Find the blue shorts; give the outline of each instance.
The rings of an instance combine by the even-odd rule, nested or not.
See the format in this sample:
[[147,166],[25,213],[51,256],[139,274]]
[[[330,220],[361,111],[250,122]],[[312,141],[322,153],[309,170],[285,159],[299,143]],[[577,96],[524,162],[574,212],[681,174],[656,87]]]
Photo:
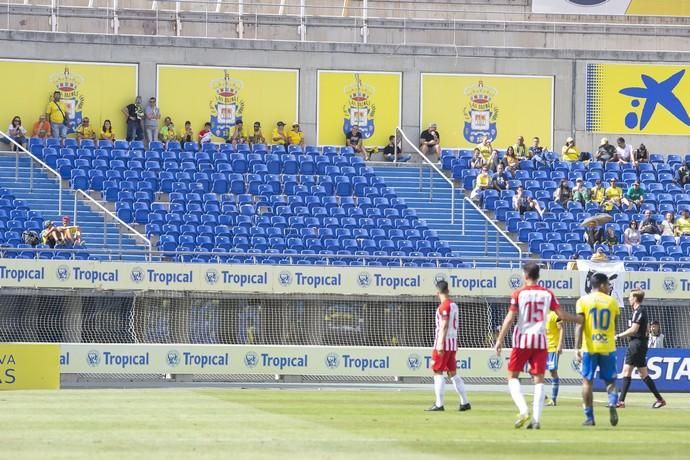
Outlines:
[[599,370],[599,378],[608,383],[615,381],[617,373],[616,364],[616,353],[614,352],[607,354],[592,353],[584,352],[582,356],[582,367],[581,371],[583,378],[590,381],[594,380],[597,369]]
[[546,368],[549,371],[556,371],[558,370],[559,360],[559,354],[556,352],[549,352],[548,354]]

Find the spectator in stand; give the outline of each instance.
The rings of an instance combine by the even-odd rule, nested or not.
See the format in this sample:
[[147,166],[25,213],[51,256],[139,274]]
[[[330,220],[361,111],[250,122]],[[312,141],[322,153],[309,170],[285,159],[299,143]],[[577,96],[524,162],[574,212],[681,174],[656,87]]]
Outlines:
[[528,211],[534,211],[538,212],[540,216],[543,214],[543,211],[537,200],[532,198],[525,193],[523,186],[518,186],[516,193],[513,197],[513,208],[517,211],[522,215]]
[[141,102],[141,96],[137,96],[134,102],[121,109],[126,118],[127,126],[126,139],[128,142],[134,140],[143,140],[143,127],[144,111]]
[[[158,126],[161,116],[159,108],[156,105],[156,97],[151,97],[148,104],[144,109],[144,113],[143,124],[145,136],[145,141],[147,146],[153,141],[160,137],[160,134]],[[167,140],[160,139],[163,143],[173,139],[166,135]],[[166,120],[170,119],[166,116]]]
[[99,137],[100,140],[106,140],[111,141],[111,142],[115,140],[115,135],[113,132],[112,128],[112,124],[110,120],[106,119],[103,124]]
[[[665,219],[661,222],[660,226],[661,230],[661,236],[676,236],[675,229],[675,218],[673,212],[667,212],[665,215]],[[678,243],[678,238],[676,238],[676,243]]]
[[571,260],[567,263],[566,270],[573,271],[577,271],[578,269],[577,261],[579,258],[579,253],[575,252],[572,256]]
[[[304,137],[304,133],[300,130],[300,126],[298,122],[294,122],[291,129],[288,133],[289,145],[299,145],[303,150],[305,144]],[[367,154],[367,161],[369,157]]]
[[57,245],[64,245],[65,241],[62,232],[57,229],[54,225],[52,221],[46,220],[44,223],[44,229],[41,233],[41,240],[43,244],[47,245],[51,248],[53,248]]
[[488,136],[484,136],[481,143],[476,146],[479,151],[481,156],[483,159],[485,165],[489,165],[489,160],[491,156],[494,149],[493,149],[490,138]]
[[198,138],[200,146],[203,146],[203,144],[211,143],[212,141],[212,126],[210,122],[206,122],[203,129],[198,133]]
[[253,125],[253,131],[249,137],[249,143],[252,145],[261,144],[265,144],[266,140],[262,132],[261,125],[259,121],[255,121]]
[[506,154],[503,159],[502,162],[505,169],[514,173],[519,167],[519,160],[515,152],[515,148],[512,146],[508,146],[506,150]]
[[613,226],[609,226],[606,230],[606,232],[604,242],[607,245],[611,248],[616,245],[620,243],[620,239]]
[[648,163],[649,161],[649,153],[647,150],[646,146],[644,144],[640,144],[640,146],[634,152],[634,154],[635,164],[644,163]]
[[593,222],[587,226],[584,235],[584,241],[589,244],[593,249],[596,244],[601,244],[604,240],[604,233],[603,228],[599,227]]
[[609,161],[615,160],[616,154],[616,148],[608,142],[608,138],[602,138],[599,146],[595,155],[595,160],[603,162],[604,164]]
[[195,141],[194,135],[191,123],[191,121],[185,121],[184,128],[180,132],[179,140],[182,144]]
[[624,244],[628,246],[628,250],[631,250],[635,246],[639,245],[641,242],[641,234],[638,228],[638,222],[635,220],[631,220],[628,227],[624,232],[623,239],[624,237]]
[[276,128],[273,129],[271,138],[272,144],[283,145],[288,145],[289,142],[287,134],[285,130],[285,123],[281,121],[276,123]]
[[389,142],[384,148],[383,153],[383,157],[385,161],[395,161],[397,155],[397,162],[406,162],[411,159],[411,155],[407,155],[401,156],[401,140],[396,146],[396,139],[394,135],[390,135],[389,138]]
[[480,174],[476,177],[474,190],[473,188],[470,198],[481,205],[483,204],[483,199],[484,191],[490,188],[491,184],[491,178],[489,174],[487,166],[483,166]]
[[62,216],[62,225],[58,229],[62,234],[64,241],[77,245],[81,245],[81,237],[80,228],[75,225],[71,225],[69,216]]
[[492,179],[491,188],[500,192],[508,189],[509,187],[508,181],[511,179],[511,175],[505,171],[503,164],[498,164],[496,173],[493,175]]
[[589,190],[585,187],[583,179],[581,177],[577,177],[575,186],[572,191],[573,195],[573,201],[578,202],[584,207],[586,203],[590,201],[590,194]]
[[686,209],[681,210],[682,216],[676,219],[675,226],[675,232],[677,236],[690,236],[690,210]]
[[597,249],[592,256],[590,260],[596,262],[605,262],[609,260],[609,258],[602,247],[598,247]]
[[599,206],[603,204],[605,196],[605,191],[601,179],[596,179],[594,187],[591,189],[590,196],[591,201],[596,202]]
[[366,157],[367,155],[364,149],[363,142],[363,137],[358,125],[353,125],[351,130],[346,136],[346,146],[351,146],[355,153]]
[[606,189],[605,194],[605,199],[602,205],[602,209],[607,212],[610,212],[621,207],[623,196],[623,192],[621,188],[617,186],[617,180],[614,178],[610,178],[610,186]]
[[[15,116],[12,120],[8,127],[6,134],[15,142],[23,147],[25,146],[26,142],[26,129],[22,125],[20,116]],[[0,141],[7,145],[11,144],[10,140],[4,137],[0,137]],[[12,144],[12,150],[16,151],[17,149],[16,145]]]
[[535,136],[533,139],[533,145],[529,148],[528,153],[528,159],[534,160],[533,161],[536,167],[540,166],[538,165],[546,164],[546,160],[544,148],[540,144],[540,138]]
[[249,136],[244,128],[243,121],[241,120],[237,120],[235,125],[232,129],[230,136],[226,141],[226,143],[230,143],[234,146],[238,144],[244,144],[248,143]]
[[52,100],[48,104],[45,111],[47,118],[51,125],[51,133],[53,138],[59,138],[63,140],[66,138],[70,120],[67,114],[67,107],[61,100],[61,95],[60,91],[54,91]]
[[565,208],[567,208],[568,202],[573,199],[573,192],[571,188],[567,179],[562,179],[558,188],[554,192],[553,196],[555,201]]
[[79,143],[84,139],[90,139],[95,142],[97,139],[97,134],[96,129],[93,128],[90,123],[90,119],[88,117],[84,117],[81,124],[77,127],[76,132],[76,138]]
[[650,333],[648,339],[648,348],[665,348],[664,339],[665,341],[665,335],[661,332],[660,323],[657,319],[650,322]]
[[682,164],[676,172],[675,177],[676,182],[682,187],[686,185],[690,184],[690,171],[687,162],[683,162]]
[[500,163],[498,150],[493,150],[491,156],[490,156],[488,161],[488,165],[487,165],[492,172],[496,172],[498,164]]
[[46,113],[42,113],[39,117],[39,119],[33,126],[32,133],[32,137],[36,137],[41,139],[45,139],[51,136],[51,127],[50,123],[47,119]]
[[616,155],[616,159],[619,164],[631,164],[636,165],[635,159],[633,154],[632,147],[628,144],[626,144],[625,139],[620,136],[617,140]]
[[629,210],[634,208],[639,209],[643,202],[644,202],[645,190],[640,186],[640,182],[636,180],[628,189],[622,199],[623,204],[627,206]]
[[566,140],[565,144],[562,148],[562,160],[568,162],[573,162],[580,161],[583,159],[579,150],[576,146],[573,138],[569,136]]
[[528,159],[528,149],[524,141],[524,136],[518,136],[516,143],[513,147],[518,160]]
[[158,136],[159,140],[167,145],[168,141],[176,140],[177,136],[176,130],[172,120],[170,116],[164,118],[164,125],[159,129]]
[[484,165],[485,167],[486,163],[483,157],[480,152],[480,149],[476,146],[473,151],[473,155],[471,160],[470,165],[472,169],[481,169]]
[[652,214],[652,210],[646,210],[644,213],[644,219],[641,224],[640,229],[640,234],[646,234],[653,235],[658,242],[661,234],[661,228]]
[[423,154],[427,156],[431,153],[436,153],[436,160],[440,159],[441,150],[440,143],[440,134],[437,129],[437,125],[435,123],[431,123],[427,129],[421,132],[420,137],[420,149]]

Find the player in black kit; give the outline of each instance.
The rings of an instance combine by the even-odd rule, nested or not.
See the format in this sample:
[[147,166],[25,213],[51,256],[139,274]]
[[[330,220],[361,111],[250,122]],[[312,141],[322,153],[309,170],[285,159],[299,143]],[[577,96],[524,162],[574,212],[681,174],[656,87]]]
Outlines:
[[658,391],[654,382],[648,374],[646,360],[646,355],[648,347],[648,318],[646,310],[642,305],[645,294],[643,290],[636,289],[631,292],[629,298],[629,302],[633,309],[633,314],[630,326],[627,330],[620,334],[616,335],[616,339],[626,337],[630,337],[623,370],[623,387],[619,397],[617,407],[621,408],[625,408],[625,399],[631,383],[631,377],[633,368],[637,368],[641,378],[657,399],[651,406],[656,409],[663,407],[667,404]]

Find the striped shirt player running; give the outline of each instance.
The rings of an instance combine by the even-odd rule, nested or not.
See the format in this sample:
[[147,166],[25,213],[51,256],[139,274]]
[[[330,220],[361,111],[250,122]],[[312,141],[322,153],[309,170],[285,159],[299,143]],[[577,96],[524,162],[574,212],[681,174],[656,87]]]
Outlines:
[[456,355],[458,344],[459,309],[457,304],[450,299],[447,281],[439,281],[436,285],[440,302],[435,315],[435,331],[434,348],[432,352],[432,370],[434,374],[434,388],[436,399],[435,403],[425,411],[444,411],[445,378],[443,374],[445,372],[453,384],[460,398],[459,411],[466,411],[471,409],[462,378],[457,373],[457,366]]
[[544,376],[547,360],[547,342],[545,330],[545,320],[551,310],[562,320],[580,322],[582,319],[561,310],[558,301],[553,293],[539,285],[540,268],[538,264],[531,262],[523,266],[524,286],[512,294],[509,310],[504,321],[496,341],[495,350],[499,357],[502,350],[502,344],[512,323],[517,319],[512,336],[512,349],[508,365],[508,385],[511,396],[519,411],[518,417],[514,424],[515,428],[522,428],[530,419],[527,404],[520,388],[519,375],[528,362],[534,383],[534,393],[532,418],[527,429],[540,429],[540,422],[544,404]]

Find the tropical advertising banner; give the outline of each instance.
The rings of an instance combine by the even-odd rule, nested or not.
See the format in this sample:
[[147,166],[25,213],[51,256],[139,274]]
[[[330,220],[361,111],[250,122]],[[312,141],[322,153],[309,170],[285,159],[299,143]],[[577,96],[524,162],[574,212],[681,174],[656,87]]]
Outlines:
[[200,131],[205,123],[210,122],[213,135],[219,140],[229,138],[232,130],[239,121],[243,122],[245,131],[251,131],[253,123],[257,121],[261,123],[263,136],[268,140],[277,122],[282,121],[288,126],[298,121],[299,70],[213,67],[173,66],[159,65],[157,91],[162,118],[170,116],[177,130],[181,130],[186,121],[190,121],[194,132]]
[[354,124],[359,125],[364,145],[381,146],[388,144],[388,137],[394,134],[395,128],[401,124],[401,73],[367,72],[318,71],[318,90],[317,115],[318,125],[317,144],[322,145],[344,145],[346,133],[350,132]]
[[586,14],[599,15],[635,15],[658,16],[690,16],[690,0],[532,0],[532,10],[536,13]]
[[422,130],[432,123],[437,123],[442,147],[471,147],[480,142],[485,135],[490,137],[495,148],[504,149],[509,145],[513,145],[517,136],[523,136],[528,146],[534,136],[539,137],[542,146],[550,148],[553,129],[553,77],[541,77],[505,75],[422,74],[421,120]]
[[5,89],[2,105],[5,118],[1,129],[5,129],[14,116],[20,116],[29,135],[40,114],[46,113],[46,108],[55,91],[59,91],[69,119],[68,134],[74,134],[83,118],[88,117],[91,125],[99,131],[105,119],[111,120],[116,138],[124,138],[126,133],[125,121],[121,110],[128,104],[133,102],[137,94],[137,79],[138,67],[134,64],[117,64],[7,60],[0,60],[0,71]]
[[690,106],[690,66],[619,64],[607,64],[588,64],[586,74],[586,130],[591,132],[622,133],[668,135],[690,135],[690,116],[687,111]]

